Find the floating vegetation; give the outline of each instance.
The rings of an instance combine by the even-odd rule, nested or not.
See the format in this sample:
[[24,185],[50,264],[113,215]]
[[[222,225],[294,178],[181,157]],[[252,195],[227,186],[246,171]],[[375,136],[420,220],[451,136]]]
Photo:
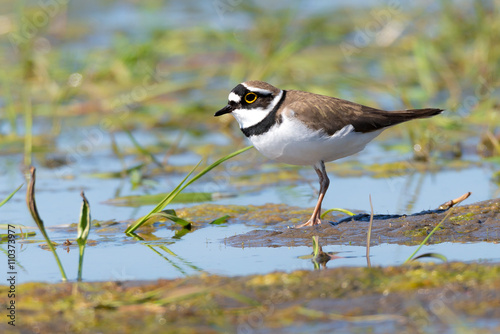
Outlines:
[[[126,206],[137,207],[147,205],[154,205],[170,194],[166,193],[159,193],[161,194],[143,195],[133,195],[116,197],[105,202],[112,205],[121,206]],[[231,197],[235,195],[215,192],[211,193],[205,192],[182,192],[172,199],[171,203],[198,203],[207,202],[223,198]]]

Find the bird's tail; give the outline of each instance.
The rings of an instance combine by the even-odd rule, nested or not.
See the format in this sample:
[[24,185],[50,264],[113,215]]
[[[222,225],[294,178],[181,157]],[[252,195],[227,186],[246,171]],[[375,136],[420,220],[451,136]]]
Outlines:
[[428,108],[423,109],[416,109],[393,111],[373,110],[372,112],[365,114],[363,121],[358,124],[354,124],[356,131],[363,132],[369,132],[374,131],[418,118],[426,118],[434,116],[441,113],[444,109]]
[[434,116],[441,113],[443,109],[430,108],[427,108],[423,109],[413,109],[395,112],[397,113],[403,115],[401,116],[408,118],[403,121],[418,118],[425,118]]

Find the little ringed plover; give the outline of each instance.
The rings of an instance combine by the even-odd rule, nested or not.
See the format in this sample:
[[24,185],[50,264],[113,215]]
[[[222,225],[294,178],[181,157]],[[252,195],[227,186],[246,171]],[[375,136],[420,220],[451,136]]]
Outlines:
[[312,165],[319,177],[320,188],[318,200],[310,219],[299,227],[316,225],[321,223],[320,219],[322,202],[329,185],[329,180],[324,163],[352,155],[361,151],[372,140],[388,127],[413,119],[430,117],[441,113],[442,109],[431,108],[393,111],[385,111],[336,98],[297,90],[282,90],[262,81],[247,81],[238,85],[230,92],[227,105],[213,115],[218,116],[230,113],[235,117],[244,135],[250,139],[256,149],[265,156],[276,161],[294,165]]

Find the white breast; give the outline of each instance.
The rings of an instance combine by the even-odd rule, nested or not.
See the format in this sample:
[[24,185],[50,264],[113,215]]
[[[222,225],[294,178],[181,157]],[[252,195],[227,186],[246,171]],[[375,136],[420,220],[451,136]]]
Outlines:
[[296,165],[312,165],[321,160],[326,162],[336,160],[356,153],[362,150],[366,145],[369,142],[382,132],[382,130],[375,131],[367,133],[361,133],[355,132],[352,125],[348,125],[330,136],[321,130],[313,131],[294,117],[286,117],[284,114],[282,123],[275,125],[267,132],[261,135],[253,136],[249,138],[258,151],[267,157],[276,161]]

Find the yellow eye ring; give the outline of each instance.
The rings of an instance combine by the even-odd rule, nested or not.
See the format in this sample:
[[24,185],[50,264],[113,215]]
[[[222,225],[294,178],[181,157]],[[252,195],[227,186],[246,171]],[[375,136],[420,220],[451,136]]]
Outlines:
[[256,101],[257,97],[258,97],[257,94],[253,93],[254,92],[250,92],[246,94],[244,98],[246,102],[250,104]]

